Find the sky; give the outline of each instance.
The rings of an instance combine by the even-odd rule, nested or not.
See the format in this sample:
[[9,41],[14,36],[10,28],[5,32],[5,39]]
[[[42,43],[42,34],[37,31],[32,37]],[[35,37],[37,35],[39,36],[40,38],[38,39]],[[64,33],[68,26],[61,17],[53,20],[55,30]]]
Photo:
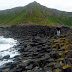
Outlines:
[[42,5],[43,5],[49,8],[57,9],[63,11],[72,12],[72,0],[0,0],[0,10],[3,10],[10,9],[15,7],[24,6],[34,1],[35,1],[41,4]]

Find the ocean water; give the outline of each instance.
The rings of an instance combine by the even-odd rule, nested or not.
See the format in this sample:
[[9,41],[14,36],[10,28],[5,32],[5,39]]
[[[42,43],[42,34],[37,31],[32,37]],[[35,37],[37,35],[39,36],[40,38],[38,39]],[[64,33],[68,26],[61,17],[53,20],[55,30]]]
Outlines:
[[17,40],[15,40],[12,38],[5,38],[2,36],[0,36],[0,66],[4,64],[9,62],[13,62],[13,60],[14,56],[19,55],[18,51],[13,47],[17,45]]

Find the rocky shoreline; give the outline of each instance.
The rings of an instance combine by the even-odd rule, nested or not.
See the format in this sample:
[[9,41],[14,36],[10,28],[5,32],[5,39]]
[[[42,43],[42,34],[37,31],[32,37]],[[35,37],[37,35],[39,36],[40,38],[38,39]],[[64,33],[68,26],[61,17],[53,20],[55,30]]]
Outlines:
[[59,37],[56,36],[56,27],[42,26],[35,25],[25,26],[17,26],[15,25],[11,27],[5,27],[7,28],[0,27],[0,35],[6,37],[10,37],[15,39],[18,40],[18,44],[19,45],[15,46],[15,50],[16,48],[20,54],[21,55],[19,55],[15,57],[14,56],[14,61],[12,64],[11,62],[6,64],[2,67],[0,68],[0,72],[72,72],[72,53],[71,55],[72,49],[72,29],[68,27],[62,27],[61,30],[61,36]]

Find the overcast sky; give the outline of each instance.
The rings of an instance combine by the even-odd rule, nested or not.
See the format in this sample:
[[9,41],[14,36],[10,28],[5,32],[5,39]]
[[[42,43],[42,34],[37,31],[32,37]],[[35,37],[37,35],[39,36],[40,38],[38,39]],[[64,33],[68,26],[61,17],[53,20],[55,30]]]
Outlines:
[[72,12],[72,0],[0,0],[0,10],[10,9],[16,7],[20,6],[24,6],[30,3],[31,2],[36,1],[42,5],[47,6],[45,7],[57,9],[63,11]]

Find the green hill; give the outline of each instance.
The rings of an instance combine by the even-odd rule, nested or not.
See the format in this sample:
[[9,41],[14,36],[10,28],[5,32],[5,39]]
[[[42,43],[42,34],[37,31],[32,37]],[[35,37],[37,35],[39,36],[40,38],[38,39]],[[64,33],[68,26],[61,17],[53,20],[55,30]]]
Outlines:
[[41,5],[38,3],[34,1],[34,2],[31,3],[23,7],[19,7],[11,9],[5,10],[0,11],[0,26],[7,25],[23,24],[33,24],[46,25],[53,26],[58,24],[62,24],[70,26],[72,26],[72,13],[71,12],[67,12],[61,11],[55,9],[51,9]]

